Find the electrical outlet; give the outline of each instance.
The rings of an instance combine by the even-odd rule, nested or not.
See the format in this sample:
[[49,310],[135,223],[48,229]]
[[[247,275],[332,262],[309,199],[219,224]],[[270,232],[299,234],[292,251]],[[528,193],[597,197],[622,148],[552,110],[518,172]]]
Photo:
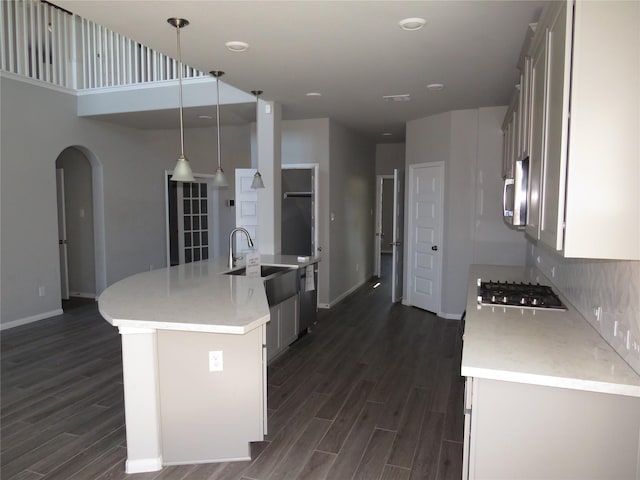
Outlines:
[[209,372],[219,371],[223,371],[223,351],[209,351]]
[[355,267],[356,272],[359,272],[359,264],[356,264]]
[[552,266],[551,271],[551,277],[554,278],[555,278],[555,266]]
[[38,289],[38,293],[40,297],[44,297],[46,293],[46,291],[45,286],[40,286]]

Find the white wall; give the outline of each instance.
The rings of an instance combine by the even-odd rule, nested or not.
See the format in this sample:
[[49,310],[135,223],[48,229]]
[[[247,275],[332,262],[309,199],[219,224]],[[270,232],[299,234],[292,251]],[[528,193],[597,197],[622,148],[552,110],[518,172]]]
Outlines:
[[[178,130],[137,130],[94,120],[77,117],[75,95],[15,80],[3,75],[0,91],[2,106],[1,158],[1,204],[2,222],[1,245],[1,324],[9,325],[59,312],[60,304],[55,172],[55,159],[68,146],[79,146],[88,149],[103,167],[106,263],[107,285],[138,272],[166,265],[164,171],[173,169],[179,150]],[[214,132],[209,128],[187,130],[185,134],[185,152],[195,172],[212,174],[216,168]],[[250,165],[249,126],[223,128],[222,134],[223,151],[227,153],[222,165],[230,175],[235,167]],[[39,286],[45,287],[45,296],[38,297]]]
[[[624,337],[613,338],[613,321],[618,321],[622,336],[628,329],[635,340],[640,342],[640,261],[620,261],[592,259],[567,259],[541,245],[530,243],[528,247],[527,264],[539,268],[546,276],[581,314],[636,372],[640,373],[640,355],[632,353],[626,349]],[[602,315],[600,323],[595,319],[594,308],[602,307]]]
[[395,168],[396,169],[404,169],[405,163],[405,143],[396,143],[394,144],[377,144],[375,153],[376,175],[392,175]]
[[[523,234],[509,229],[501,219],[501,187],[500,174],[502,137],[500,128],[506,107],[489,107],[477,109],[447,112],[407,123],[406,168],[413,164],[443,161],[445,166],[445,185],[442,256],[442,314],[454,318],[459,317],[465,308],[469,265],[473,263],[482,263],[506,265],[521,265],[525,263],[526,245]],[[409,283],[405,271],[405,288]],[[409,262],[405,255],[405,266]]]

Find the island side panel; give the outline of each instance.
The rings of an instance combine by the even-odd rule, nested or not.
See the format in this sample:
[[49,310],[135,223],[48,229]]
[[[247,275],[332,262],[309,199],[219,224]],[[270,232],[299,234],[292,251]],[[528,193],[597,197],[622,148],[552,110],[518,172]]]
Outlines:
[[[245,460],[250,458],[249,442],[263,440],[262,407],[263,380],[262,329],[257,328],[243,335],[192,332],[163,330],[158,332],[158,356],[163,454],[164,465],[177,464]],[[210,371],[209,352],[222,352],[222,371]]]
[[156,471],[161,470],[163,463],[161,448],[160,415],[160,407],[158,387],[156,330],[126,327],[119,327],[119,333],[121,334],[122,348],[127,448],[127,457],[125,468],[127,474]]

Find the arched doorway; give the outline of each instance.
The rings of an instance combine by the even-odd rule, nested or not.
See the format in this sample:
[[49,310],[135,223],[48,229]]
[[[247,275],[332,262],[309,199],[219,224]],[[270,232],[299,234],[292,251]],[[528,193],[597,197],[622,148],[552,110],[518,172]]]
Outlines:
[[60,248],[61,290],[63,299],[68,298],[96,298],[106,286],[106,276],[104,246],[104,202],[102,176],[102,165],[92,152],[82,146],[72,146],[63,150],[56,159],[56,172],[58,191],[58,209]]

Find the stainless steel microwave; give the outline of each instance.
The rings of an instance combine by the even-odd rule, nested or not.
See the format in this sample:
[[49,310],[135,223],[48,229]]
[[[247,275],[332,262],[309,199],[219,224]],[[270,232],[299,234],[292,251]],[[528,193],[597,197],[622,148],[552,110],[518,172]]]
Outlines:
[[503,217],[506,223],[510,226],[518,228],[522,228],[526,225],[527,211],[527,198],[529,165],[529,157],[515,162],[514,174],[514,178],[507,178],[504,180],[503,197]]

